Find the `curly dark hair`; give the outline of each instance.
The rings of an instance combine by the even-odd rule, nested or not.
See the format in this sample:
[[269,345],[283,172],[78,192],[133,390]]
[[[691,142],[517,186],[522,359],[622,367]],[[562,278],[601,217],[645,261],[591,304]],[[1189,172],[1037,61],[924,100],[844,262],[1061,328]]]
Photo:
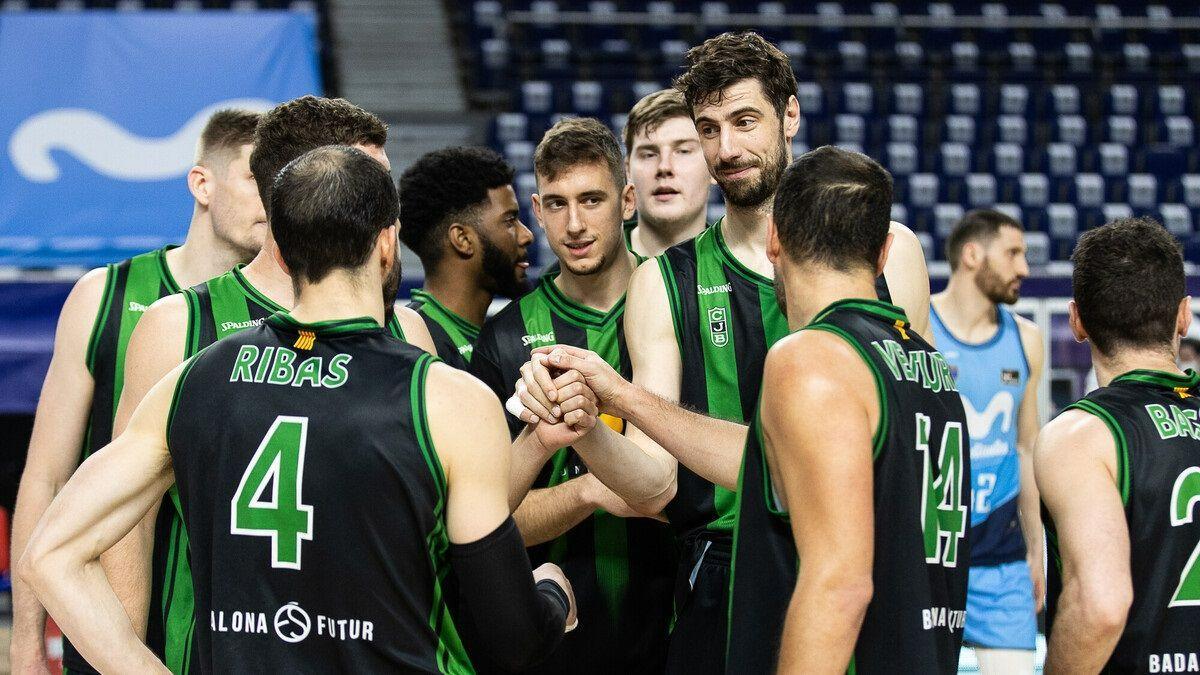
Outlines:
[[284,103],[263,114],[255,130],[254,141],[255,146],[250,158],[250,167],[255,178],[262,201],[269,217],[271,207],[270,193],[276,176],[283,167],[306,152],[325,145],[352,145],[361,144],[383,146],[387,139],[387,125],[374,115],[342,98],[328,98],[306,95]]
[[1160,224],[1150,217],[1120,219],[1084,233],[1079,239],[1071,257],[1073,265],[1073,294],[1080,319],[1096,349],[1110,357],[1114,350],[1124,347],[1157,348],[1169,346],[1174,336],[1179,302],[1187,294],[1183,260],[1178,241]]
[[581,164],[604,163],[612,175],[619,194],[626,184],[623,158],[619,144],[612,131],[596,118],[564,118],[547,131],[534,152],[534,169],[538,179],[555,180],[561,172]]
[[476,224],[482,207],[488,201],[488,190],[512,184],[515,170],[495,152],[487,148],[462,146],[442,149],[425,154],[404,172],[399,181],[399,195],[402,225],[399,237],[421,260],[427,271],[435,269],[446,251],[443,244],[449,225],[455,222]]
[[723,90],[741,80],[754,78],[760,83],[764,94],[782,120],[789,98],[795,95],[797,88],[795,76],[787,56],[775,46],[753,31],[727,32],[707,40],[701,44],[688,50],[685,56],[687,70],[675,80],[674,87],[681,91],[691,111],[700,103],[705,101],[720,102]]

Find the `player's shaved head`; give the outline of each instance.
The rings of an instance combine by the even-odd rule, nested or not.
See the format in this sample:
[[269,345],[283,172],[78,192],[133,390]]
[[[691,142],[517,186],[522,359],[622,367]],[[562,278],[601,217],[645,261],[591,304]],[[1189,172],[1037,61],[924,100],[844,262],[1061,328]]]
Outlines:
[[1162,348],[1170,345],[1174,337],[1179,303],[1187,294],[1183,261],[1178,242],[1155,219],[1145,217],[1118,220],[1085,233],[1079,239],[1071,259],[1074,266],[1072,279],[1074,300],[1080,320],[1091,341],[1101,353],[1110,356],[1118,348]]
[[285,166],[278,174],[272,190],[272,227],[280,252],[294,279],[311,283],[318,282],[335,269],[356,269],[365,264],[373,249],[380,231],[395,224],[398,216],[398,202],[395,188],[388,172],[378,161],[361,151],[347,146],[325,146],[310,151]]
[[840,271],[863,267],[874,271],[889,231],[893,184],[892,176],[877,162],[863,154],[832,146],[822,146],[801,156],[786,169],[774,199],[772,216],[782,249],[793,261],[820,263]]
[[197,144],[195,163],[216,170],[223,170],[231,158],[236,156],[243,146],[253,144],[256,128],[262,116],[259,112],[237,109],[222,109],[212,115],[202,131]]

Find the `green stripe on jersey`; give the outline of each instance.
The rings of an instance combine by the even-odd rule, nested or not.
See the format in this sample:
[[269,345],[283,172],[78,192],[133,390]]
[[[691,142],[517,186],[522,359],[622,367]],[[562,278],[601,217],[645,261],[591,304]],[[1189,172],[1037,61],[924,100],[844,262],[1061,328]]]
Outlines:
[[1117,452],[1117,484],[1119,488],[1123,505],[1128,506],[1130,486],[1128,446],[1124,432],[1114,417],[1105,409],[1094,401],[1083,399],[1068,406],[1068,409],[1077,409],[1099,417],[1106,425],[1113,436]]
[[481,328],[455,313],[446,307],[432,295],[422,290],[414,290],[411,297],[414,302],[419,302],[420,306],[416,311],[427,316],[444,329],[465,361],[470,362],[473,350],[473,345],[479,334]]
[[119,401],[123,386],[125,356],[129,339],[137,323],[148,307],[161,297],[163,288],[169,294],[178,292],[179,288],[167,266],[165,257],[168,247],[136,256],[131,259],[124,292],[124,306],[116,309],[121,312],[117,346],[114,379],[114,404],[113,414],[115,419],[116,407],[115,402]]

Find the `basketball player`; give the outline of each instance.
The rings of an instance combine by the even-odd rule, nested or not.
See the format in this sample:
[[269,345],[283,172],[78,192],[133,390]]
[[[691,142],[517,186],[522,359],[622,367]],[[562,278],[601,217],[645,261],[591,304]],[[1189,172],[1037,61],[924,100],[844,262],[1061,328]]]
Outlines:
[[[113,415],[122,390],[126,348],[130,334],[146,310],[155,300],[221,273],[255,256],[267,231],[265,215],[248,165],[258,113],[225,109],[211,116],[198,141],[195,164],[187,174],[188,187],[195,201],[185,243],[149,252],[90,272],[78,281],[63,306],[56,334],[54,353],[41,395],[13,522],[12,560],[19,558],[37,521],[74,470],[89,454],[111,441]],[[15,672],[45,672],[44,628],[46,613],[19,579],[14,579],[11,664]],[[64,640],[63,665],[79,672],[94,672]]]
[[512,186],[513,168],[491,150],[474,147],[451,147],[426,154],[404,172],[398,185],[402,218],[401,239],[421,260],[424,270],[424,288],[413,292],[410,308],[422,315],[440,357],[449,365],[465,370],[470,362],[474,344],[491,302],[497,294],[515,299],[528,290],[526,249],[533,241],[532,233],[520,220],[519,205]]
[[[253,261],[151,306],[129,343],[125,374],[126,385],[116,414],[115,431],[120,434],[136,406],[157,381],[177,365],[219,339],[253,326],[293,304],[293,280],[275,258],[275,241],[268,230],[264,245]],[[184,669],[196,652],[190,649],[194,613],[187,552],[188,538],[177,509],[171,504],[151,512],[136,532],[105,556],[105,569],[131,616],[147,617],[146,627],[134,624],[153,648],[161,645],[163,657],[175,673]],[[383,148],[387,128],[373,115],[344,100],[305,96],[278,106],[263,115],[256,132],[250,162],[264,204],[269,203],[272,179],[285,164],[311,149],[328,144],[354,145],[388,167]],[[423,323],[414,311],[399,307],[387,320],[388,331],[432,353],[433,346]],[[341,241],[333,236],[325,244],[336,247]]]
[[932,298],[931,324],[939,349],[951,365],[968,417],[972,459],[971,571],[964,641],[974,647],[981,669],[990,675],[1034,672],[1038,612],[1044,597],[1043,550],[1040,505],[1033,474],[1032,453],[1038,429],[1037,391],[1044,359],[1041,334],[1033,323],[1001,306],[1015,303],[1028,269],[1021,223],[995,210],[973,210],[964,215],[946,242],[946,253],[952,272],[946,290]]
[[96,563],[98,554],[133,527],[174,481],[189,533],[199,619],[193,644],[203,672],[250,672],[340,669],[357,672],[470,672],[442,586],[451,566],[464,597],[463,619],[483,628],[488,655],[510,669],[524,667],[556,646],[571,616],[570,586],[557,568],[547,565],[533,575],[507,504],[508,442],[496,397],[472,379],[385,331],[386,290],[398,283],[397,197],[389,174],[379,161],[356,149],[338,145],[316,149],[283,168],[269,194],[277,255],[296,280],[297,302],[291,313],[281,312],[174,368],[141,402],[124,434],[83,468],[48,511],[21,564],[21,572],[87,656],[105,671],[164,670],[140,641]]
[[670,247],[699,235],[706,227],[708,193],[711,181],[690,112],[682,96],[677,90],[669,89],[650,93],[631,108],[624,130],[627,176],[635,190],[625,193],[626,240],[631,250],[643,257],[655,257]]
[[1073,253],[1073,301],[1069,306],[1070,328],[1078,341],[1088,340],[1100,388],[1074,404],[1041,430],[1035,452],[1035,472],[1045,511],[1049,558],[1048,608],[1049,642],[1045,672],[1096,672],[1151,673],[1200,671],[1200,444],[1200,377],[1194,371],[1180,372],[1175,366],[1177,345],[1193,321],[1178,241],[1151,219],[1125,219],[1082,234]]
[[[538,194],[533,195],[534,212],[559,263],[558,271],[542,275],[537,287],[486,322],[476,347],[471,370],[499,395],[508,398],[535,346],[560,343],[592,349],[612,367],[628,374],[629,364],[621,329],[627,287],[638,258],[625,247],[621,224],[622,192],[626,185],[619,144],[608,128],[593,118],[560,121],[546,133],[533,155]],[[545,444],[546,451],[527,464],[538,477],[514,516],[535,561],[547,560],[562,565],[577,590],[581,628],[567,637],[540,671],[550,673],[662,673],[670,610],[670,595],[675,563],[669,529],[662,523],[642,517],[589,473],[574,448]],[[581,382],[561,384],[563,397],[560,414],[533,427],[535,433],[552,423],[574,423],[577,415],[572,390],[587,391]],[[619,434],[624,422],[610,417],[602,427]],[[511,417],[514,435],[524,426]],[[528,486],[529,476],[514,481]]]
[[776,344],[767,355],[757,416],[747,440],[738,504],[728,663],[729,672],[764,673],[779,672],[893,672],[954,673],[957,669],[967,588],[970,475],[964,411],[946,361],[909,324],[902,309],[877,299],[873,283],[886,261],[892,186],[891,175],[867,156],[826,145],[803,155],[787,170],[775,199],[768,251],[787,302],[789,328],[796,332]]
[[[584,376],[600,404],[600,411],[628,421],[626,435],[610,434],[600,425],[575,445],[595,475],[641,513],[653,514],[664,511],[684,545],[676,582],[675,620],[669,652],[669,672],[720,673],[724,662],[735,493],[746,432],[760,388],[762,366],[768,348],[789,331],[774,289],[773,268],[765,253],[771,200],[790,157],[790,142],[800,124],[795,79],[786,55],[754,33],[725,33],[687,52],[688,70],[676,83],[690,106],[709,170],[725,195],[726,215],[697,238],[668,250],[653,263],[640,266],[630,283],[625,332],[633,370],[633,386],[602,360],[573,348],[563,348],[552,367],[575,370]],[[928,282],[923,253],[915,236],[900,224],[892,224],[893,244],[879,289],[907,312],[916,331],[928,328]],[[547,368],[535,359],[517,391],[527,421],[544,414],[556,394]]]

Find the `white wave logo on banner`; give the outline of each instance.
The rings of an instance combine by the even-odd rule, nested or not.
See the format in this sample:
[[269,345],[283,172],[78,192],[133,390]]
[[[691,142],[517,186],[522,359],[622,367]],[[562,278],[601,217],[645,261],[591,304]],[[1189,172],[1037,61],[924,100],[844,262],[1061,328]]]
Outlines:
[[220,109],[235,108],[262,111],[271,109],[276,104],[264,98],[222,100],[197,112],[177,131],[169,136],[152,138],[135,135],[106,117],[94,111],[77,108],[60,108],[48,110],[29,117],[16,128],[9,142],[9,156],[15,168],[26,180],[36,183],[51,183],[59,180],[61,172],[51,155],[52,151],[66,151],[99,174],[122,181],[155,181],[169,179],[186,173],[193,164],[196,141],[211,115]]

